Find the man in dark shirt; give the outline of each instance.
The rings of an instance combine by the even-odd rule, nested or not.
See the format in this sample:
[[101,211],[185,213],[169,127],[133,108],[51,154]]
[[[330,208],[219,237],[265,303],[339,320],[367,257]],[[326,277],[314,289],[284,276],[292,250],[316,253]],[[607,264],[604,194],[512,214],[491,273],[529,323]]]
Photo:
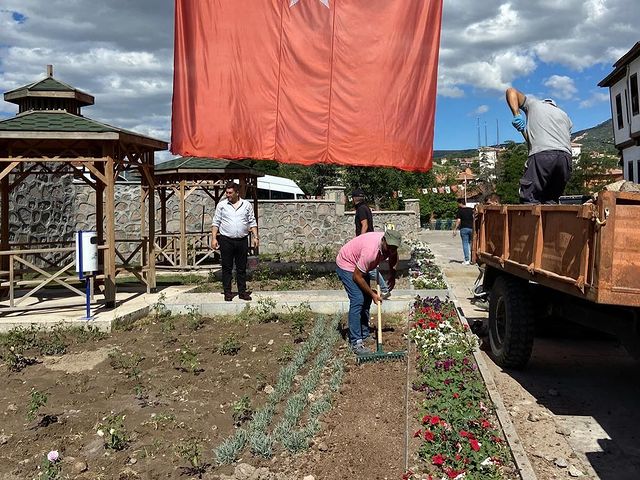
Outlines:
[[[365,192],[360,188],[356,188],[351,194],[353,202],[355,206],[355,227],[356,237],[362,234],[372,232],[374,231],[373,218],[371,210],[365,201]],[[376,280],[380,288],[383,300],[389,298],[390,292],[387,284],[379,270],[377,268],[369,273],[370,280]]]
[[466,203],[464,199],[458,199],[458,212],[456,218],[456,222],[453,229],[453,236],[455,236],[457,230],[459,230],[462,241],[464,260],[464,265],[469,265],[471,256],[471,243],[473,231],[473,209],[466,206]]
[[372,212],[371,210],[365,201],[365,194],[363,190],[358,188],[352,192],[352,197],[355,208],[355,235],[358,236],[363,233],[373,232],[374,230]]

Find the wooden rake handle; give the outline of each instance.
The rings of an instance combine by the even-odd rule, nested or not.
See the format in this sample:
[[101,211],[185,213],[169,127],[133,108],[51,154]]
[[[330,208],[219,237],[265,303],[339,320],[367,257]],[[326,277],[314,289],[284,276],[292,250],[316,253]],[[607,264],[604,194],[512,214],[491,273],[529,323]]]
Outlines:
[[[378,345],[382,345],[382,321],[381,304],[381,300],[377,302],[377,339]],[[379,284],[376,287],[378,296],[380,297],[381,293]]]

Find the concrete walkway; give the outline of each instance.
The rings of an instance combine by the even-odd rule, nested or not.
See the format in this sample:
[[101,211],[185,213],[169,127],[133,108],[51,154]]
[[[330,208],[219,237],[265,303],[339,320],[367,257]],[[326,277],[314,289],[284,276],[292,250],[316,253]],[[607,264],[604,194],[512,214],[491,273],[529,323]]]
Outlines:
[[[271,301],[277,302],[276,311],[287,312],[287,307],[294,307],[303,304],[307,304],[313,312],[325,314],[342,313],[347,313],[349,309],[349,302],[345,290],[302,290],[298,291],[261,291],[252,293],[252,300],[248,302],[241,300],[236,296],[231,302],[225,302],[222,293],[184,293],[171,298],[166,303],[168,309],[174,314],[185,314],[191,306],[198,306],[201,315],[223,315],[240,313],[246,306],[257,307],[262,303],[266,304]],[[424,296],[443,296],[447,294],[447,290],[424,290],[394,289],[390,298],[383,301],[382,306],[383,313],[407,312],[416,295]]]
[[102,295],[96,295],[90,310],[91,318],[87,322],[85,305],[82,297],[69,296],[63,291],[46,291],[38,296],[28,299],[25,305],[10,309],[8,300],[0,302],[0,333],[6,332],[16,327],[28,327],[32,324],[48,327],[63,323],[70,326],[91,325],[104,331],[110,331],[114,320],[132,321],[147,315],[151,306],[158,301],[161,293],[168,299],[193,288],[193,286],[170,286],[155,294],[148,294],[137,289],[130,289],[120,288],[116,296],[116,309],[106,309],[102,303],[104,299]]

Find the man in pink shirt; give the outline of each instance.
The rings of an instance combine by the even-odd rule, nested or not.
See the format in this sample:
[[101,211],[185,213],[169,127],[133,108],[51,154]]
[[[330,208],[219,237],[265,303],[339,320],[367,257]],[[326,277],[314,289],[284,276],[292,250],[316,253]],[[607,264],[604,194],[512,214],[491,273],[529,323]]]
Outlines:
[[372,232],[359,235],[344,245],[339,252],[336,261],[337,266],[336,271],[345,288],[350,301],[349,316],[349,340],[354,353],[361,355],[371,352],[364,346],[364,342],[369,336],[369,329],[370,307],[373,300],[376,304],[383,299],[370,287],[368,272],[376,268],[382,260],[388,260],[390,272],[387,282],[390,291],[395,287],[395,270],[398,262],[397,249],[401,243],[401,234],[395,230],[389,230],[385,232]]

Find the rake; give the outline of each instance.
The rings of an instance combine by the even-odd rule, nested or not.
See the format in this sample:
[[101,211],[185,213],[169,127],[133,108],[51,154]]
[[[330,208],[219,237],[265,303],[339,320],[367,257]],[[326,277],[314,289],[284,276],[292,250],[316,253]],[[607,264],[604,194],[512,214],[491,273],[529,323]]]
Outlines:
[[[357,360],[358,364],[370,362],[393,360],[404,360],[406,355],[406,351],[386,352],[383,350],[382,331],[382,325],[381,302],[377,303],[377,334],[376,351],[370,354],[358,355]],[[380,288],[378,284],[377,289],[378,296],[380,296]]]

